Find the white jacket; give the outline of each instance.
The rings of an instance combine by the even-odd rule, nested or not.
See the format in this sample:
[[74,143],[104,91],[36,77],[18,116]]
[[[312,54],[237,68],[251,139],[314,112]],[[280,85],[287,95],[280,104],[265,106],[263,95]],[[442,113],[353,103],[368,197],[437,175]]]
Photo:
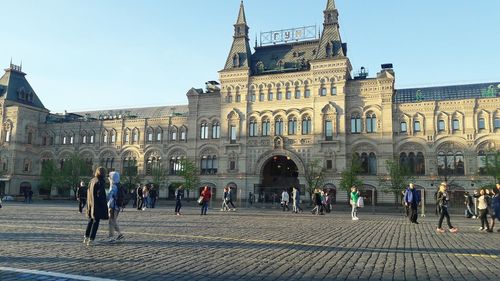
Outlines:
[[284,191],[283,192],[281,197],[281,201],[289,202],[289,196],[288,192]]

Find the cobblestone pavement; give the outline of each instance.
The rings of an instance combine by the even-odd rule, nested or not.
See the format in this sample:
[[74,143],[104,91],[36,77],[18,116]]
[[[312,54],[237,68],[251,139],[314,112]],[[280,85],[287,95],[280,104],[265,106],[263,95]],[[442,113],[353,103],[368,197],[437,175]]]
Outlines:
[[[295,214],[274,209],[241,209],[228,213],[210,209],[207,216],[200,216],[197,207],[184,208],[184,216],[174,216],[172,208],[149,209],[143,212],[129,209],[120,214],[119,221],[126,237],[124,242],[112,244],[102,242],[92,247],[86,247],[82,243],[86,219],[78,213],[76,204],[37,204],[27,205],[11,203],[0,209],[0,280],[99,280],[91,278],[104,278],[118,280],[366,280],[500,280],[500,233],[479,232],[479,221],[452,216],[452,223],[460,229],[459,233],[436,233],[437,216],[431,215],[419,219],[420,225],[413,225],[398,213],[373,213],[368,209],[360,210],[360,221],[351,221],[349,211],[335,211],[324,216],[314,216],[307,212]],[[5,268],[23,269],[74,275],[74,278],[37,273],[15,272]],[[107,237],[107,222],[102,222],[97,238],[103,240]]]

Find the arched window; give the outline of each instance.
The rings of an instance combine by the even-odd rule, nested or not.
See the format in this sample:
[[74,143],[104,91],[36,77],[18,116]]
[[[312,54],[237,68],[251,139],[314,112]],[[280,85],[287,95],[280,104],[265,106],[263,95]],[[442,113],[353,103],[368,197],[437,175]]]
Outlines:
[[295,90],[295,99],[300,99],[301,97],[301,92],[300,88],[297,87]]
[[370,113],[366,115],[366,125],[367,133],[372,133],[376,132],[377,126],[377,119],[375,114],[370,114]]
[[494,129],[500,129],[500,117],[495,117],[494,122]]
[[148,128],[146,133],[147,135],[146,134],[147,138],[147,143],[153,143],[154,137],[154,132],[152,128]]
[[133,176],[137,175],[137,159],[134,157],[128,157],[123,159],[123,163],[122,165],[123,169],[122,174],[125,176]]
[[227,95],[226,99],[227,103],[232,103],[232,95]]
[[453,119],[452,124],[452,130],[454,131],[458,131],[460,128],[460,123],[458,119]]
[[408,170],[408,158],[406,153],[405,152],[401,152],[403,153],[400,153],[400,157],[399,160],[400,166],[404,169]]
[[33,140],[33,134],[30,130],[28,133],[27,142],[27,144],[32,144]]
[[184,127],[181,128],[180,136],[180,140],[182,141],[186,141],[187,139],[187,129]]
[[[65,135],[63,135],[62,140],[62,144],[65,145],[67,144],[67,136]],[[107,135],[106,136],[107,138]]]
[[333,122],[330,120],[326,120],[325,123],[324,130],[325,136],[325,140],[328,141],[332,141],[333,139]]
[[217,122],[212,125],[212,138],[215,139],[219,139],[220,137],[220,124],[221,123]]
[[173,126],[170,130],[170,140],[173,141],[177,141],[177,133],[178,131],[177,127]]
[[425,175],[425,160],[424,156],[422,152],[418,152],[416,157],[415,174],[418,175]]
[[156,130],[156,140],[157,142],[161,142],[162,141],[162,137],[163,131],[159,126]]
[[416,161],[415,157],[416,159],[415,153],[411,152],[408,155],[408,170],[409,174],[415,174],[415,169]]
[[330,43],[328,43],[325,48],[326,48],[326,56],[327,58],[331,56],[331,47]]
[[[81,142],[82,144],[86,144],[87,142],[87,135],[84,133],[81,137]],[[44,142],[46,142],[46,139],[44,139]]]
[[359,114],[352,114],[351,117],[351,133],[361,133],[361,118]]
[[262,122],[262,136],[269,136],[270,134],[270,120],[266,118],[264,118]]
[[249,126],[249,135],[250,137],[254,137],[257,136],[258,133],[257,128],[257,122],[256,120],[252,118],[250,121]]
[[130,130],[126,129],[124,132],[124,144],[130,144]]
[[259,94],[259,101],[265,101],[265,96],[264,92],[260,91]]
[[89,133],[89,142],[90,144],[94,144],[95,138],[95,134],[96,133],[93,132]]
[[312,122],[311,124],[311,119],[310,117],[306,115],[307,116],[303,116],[302,123],[302,135],[307,135],[311,134],[311,128]]
[[486,126],[485,118],[481,117],[478,120],[478,128],[479,130],[483,130],[487,127]]
[[373,152],[369,154],[369,159],[368,174],[371,175],[376,175],[377,173],[377,161],[375,153],[374,154]]
[[202,122],[204,123],[201,123],[200,128],[200,138],[204,140],[209,138],[208,135],[208,124],[206,122]]
[[283,135],[283,119],[281,118],[276,118],[275,121],[275,134],[276,136],[280,136]]
[[[237,54],[236,53],[233,57],[233,67],[239,67],[239,59]],[[238,34],[239,32],[239,26],[237,32]]]
[[149,176],[160,175],[161,171],[162,171],[161,162],[161,158],[156,156],[151,156],[146,159],[146,175]]
[[182,169],[182,163],[183,157],[181,156],[172,156],[170,160],[170,175],[177,175]]
[[464,160],[464,156],[462,152],[451,152],[446,153],[442,151],[438,153],[438,174],[443,176],[456,175],[464,175],[465,173]]
[[288,135],[295,135],[297,130],[297,118],[295,117],[290,117],[288,121]]
[[400,123],[400,132],[403,133],[407,133],[407,123],[403,121],[403,122]]
[[417,133],[421,131],[421,126],[420,121],[414,121],[414,125],[413,130],[416,134]]
[[113,144],[116,142],[116,133],[113,129],[110,133],[110,143]]

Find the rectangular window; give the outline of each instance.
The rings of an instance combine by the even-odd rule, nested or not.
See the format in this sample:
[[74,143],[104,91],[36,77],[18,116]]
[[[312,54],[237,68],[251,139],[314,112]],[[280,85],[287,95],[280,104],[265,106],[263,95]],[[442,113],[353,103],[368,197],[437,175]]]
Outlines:
[[256,100],[256,96],[255,92],[252,92],[250,96],[250,100],[251,102],[255,102]]
[[265,97],[264,93],[260,93],[259,97],[259,101],[262,101],[260,102],[265,101]]
[[270,122],[263,122],[262,125],[262,136],[269,136],[270,134]]
[[325,140],[329,141],[333,140],[333,126],[332,121],[325,121]]
[[406,133],[407,131],[407,123],[405,122],[401,122],[400,125],[400,132],[402,133]]
[[421,130],[420,121],[415,121],[414,124],[414,132],[420,132]]
[[282,92],[278,91],[277,94],[277,100],[282,100]]
[[484,118],[480,118],[478,121],[478,127],[481,131],[481,129],[485,129],[485,120]]
[[274,93],[270,92],[268,94],[268,101],[272,101],[273,99],[273,94]]
[[301,91],[300,90],[296,90],[295,93],[295,99],[300,99],[301,95]]
[[90,143],[93,144],[94,142],[94,135],[91,135],[90,138]]
[[438,123],[438,131],[441,132],[445,130],[445,124],[444,120],[439,120]]
[[181,133],[181,140],[184,141],[186,140],[186,133],[187,132],[183,131]]
[[327,89],[323,87],[323,88],[320,89],[320,96],[326,96],[327,94]]
[[229,169],[233,171],[236,170],[236,162],[234,161],[230,161],[230,165]]
[[241,102],[241,95],[237,94],[239,95],[236,95],[236,102]]
[[230,142],[232,143],[236,143],[237,137],[237,130],[236,126],[232,125],[231,127],[230,125]]
[[331,160],[327,160],[326,163],[326,168],[329,170],[333,169],[333,161]]
[[162,140],[161,139],[162,133],[160,132],[157,133],[157,138],[156,139],[158,142]]
[[452,126],[453,131],[459,130],[459,121],[458,119],[454,119],[452,123],[452,125],[453,127]]
[[[153,140],[153,133],[148,133],[148,142],[152,142]],[[174,140],[176,137],[176,132],[173,132],[174,137],[175,135]]]
[[495,118],[494,121],[494,128],[496,129],[500,129],[500,118]]
[[291,91],[287,91],[286,94],[286,99],[289,100],[291,99],[292,95]]
[[334,85],[331,89],[331,95],[333,96],[337,95],[337,89]]
[[306,89],[304,93],[304,97],[307,98],[311,97],[310,96],[310,90],[308,89]]

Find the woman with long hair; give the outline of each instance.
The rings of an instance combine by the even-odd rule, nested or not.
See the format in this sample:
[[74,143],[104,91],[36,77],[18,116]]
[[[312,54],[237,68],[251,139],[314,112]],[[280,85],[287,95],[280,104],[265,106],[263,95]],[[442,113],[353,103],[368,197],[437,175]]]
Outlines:
[[90,182],[87,192],[87,211],[86,213],[89,220],[86,230],[84,240],[83,242],[90,247],[95,239],[96,235],[99,225],[101,218],[106,220],[109,218],[108,213],[107,198],[105,188],[105,177],[106,175],[105,168],[101,167],[98,167],[95,172],[95,175]]
[[445,217],[446,217],[448,226],[449,226],[449,231],[453,233],[455,233],[459,230],[457,228],[453,227],[450,221],[450,217],[448,211],[448,201],[447,184],[445,183],[441,183],[439,190],[437,194],[437,201],[440,208],[440,217],[438,225],[437,232],[442,233],[446,231],[442,228],[442,224]]

